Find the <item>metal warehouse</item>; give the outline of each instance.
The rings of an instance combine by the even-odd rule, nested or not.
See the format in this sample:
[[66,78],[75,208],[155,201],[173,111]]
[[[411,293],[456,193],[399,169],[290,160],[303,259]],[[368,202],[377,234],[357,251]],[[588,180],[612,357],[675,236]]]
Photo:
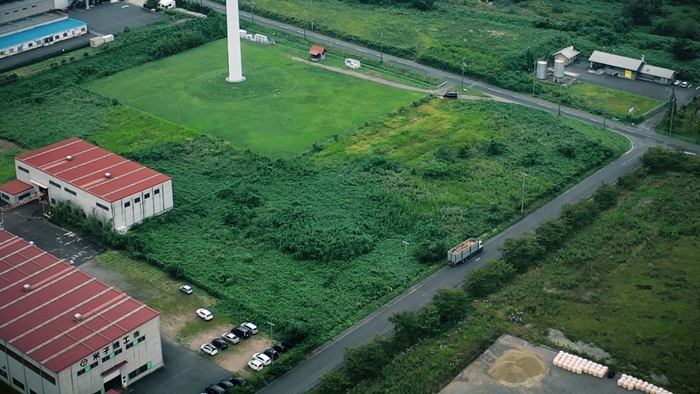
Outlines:
[[114,231],[124,233],[132,226],[147,218],[168,211],[173,207],[172,182],[170,177],[148,168],[77,138],[72,138],[19,156],[15,159],[17,178],[22,181],[34,186],[33,192],[46,193],[51,204],[68,200],[83,208],[86,214],[94,213],[101,223],[106,224],[111,220]]
[[598,51],[594,51],[588,60],[591,62],[590,68],[594,70],[603,68],[605,73],[609,75],[621,77],[628,79],[640,79],[663,84],[670,84],[674,81],[676,72],[673,70],[647,65],[644,61],[644,56],[640,59],[630,58]]
[[112,388],[125,387],[163,365],[160,332],[160,314],[154,310],[90,276],[22,239],[4,230],[0,230],[0,299],[4,300],[0,308],[0,379],[21,392],[29,394],[84,394],[103,393]]

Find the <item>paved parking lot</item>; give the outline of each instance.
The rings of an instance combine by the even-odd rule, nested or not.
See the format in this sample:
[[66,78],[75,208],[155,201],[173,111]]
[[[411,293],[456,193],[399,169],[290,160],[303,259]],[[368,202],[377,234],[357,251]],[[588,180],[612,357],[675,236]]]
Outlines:
[[588,72],[589,63],[586,61],[580,61],[565,67],[565,72],[571,72],[577,74],[576,78],[582,81],[612,89],[659,100],[666,100],[672,89],[675,90],[676,96],[679,104],[683,105],[691,101],[693,97],[700,95],[700,91],[694,85],[690,88],[682,88],[671,85],[664,85],[646,81],[638,80],[630,80],[605,74],[599,75]]
[[143,8],[127,2],[99,4],[88,10],[70,10],[68,14],[70,18],[76,19],[87,23],[89,33],[83,36],[57,43],[47,47],[42,47],[0,60],[0,70],[4,69],[39,58],[48,54],[83,46],[88,44],[90,38],[100,35],[121,33],[127,27],[133,28],[159,20],[168,16],[162,13],[153,13]]

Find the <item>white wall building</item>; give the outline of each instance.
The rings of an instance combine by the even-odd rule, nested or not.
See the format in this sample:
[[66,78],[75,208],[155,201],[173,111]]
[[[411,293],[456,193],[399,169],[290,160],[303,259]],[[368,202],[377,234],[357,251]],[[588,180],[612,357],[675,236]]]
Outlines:
[[124,388],[163,365],[160,331],[160,314],[154,310],[40,249],[28,242],[4,230],[0,230],[0,272],[4,280],[0,290],[0,363],[0,380],[22,393],[31,394],[98,394],[113,388]]
[[86,214],[94,213],[102,223],[112,220],[114,230],[123,233],[135,224],[149,217],[168,211],[173,207],[172,184],[171,178],[167,176],[79,139],[73,138],[19,156],[15,159],[17,178],[35,186],[35,192],[47,192],[51,204],[69,200],[82,207]]

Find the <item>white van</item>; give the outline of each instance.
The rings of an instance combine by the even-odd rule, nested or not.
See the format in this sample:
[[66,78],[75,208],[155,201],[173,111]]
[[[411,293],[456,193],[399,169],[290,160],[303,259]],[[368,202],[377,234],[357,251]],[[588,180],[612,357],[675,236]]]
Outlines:
[[175,1],[173,0],[160,0],[157,6],[160,9],[164,9],[162,10],[174,8],[176,7]]

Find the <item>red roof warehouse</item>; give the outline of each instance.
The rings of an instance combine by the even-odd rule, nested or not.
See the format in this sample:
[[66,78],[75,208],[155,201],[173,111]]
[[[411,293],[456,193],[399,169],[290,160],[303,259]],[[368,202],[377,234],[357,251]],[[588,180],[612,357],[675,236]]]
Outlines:
[[83,208],[87,214],[95,211],[96,216],[103,222],[112,220],[114,229],[124,232],[130,227],[148,217],[162,213],[172,208],[172,183],[170,177],[82,140],[77,138],[72,138],[19,156],[15,159],[17,170],[17,178],[36,187],[38,191],[46,191],[52,204],[69,199]]
[[[98,280],[5,230],[0,230],[0,299],[4,301],[0,306],[0,363],[8,367],[0,376],[16,388],[28,387],[35,392],[94,393],[103,389],[103,378],[93,380],[87,375],[109,371],[120,388],[147,370],[162,365],[159,313],[116,289]],[[52,390],[43,390],[47,382]]]

